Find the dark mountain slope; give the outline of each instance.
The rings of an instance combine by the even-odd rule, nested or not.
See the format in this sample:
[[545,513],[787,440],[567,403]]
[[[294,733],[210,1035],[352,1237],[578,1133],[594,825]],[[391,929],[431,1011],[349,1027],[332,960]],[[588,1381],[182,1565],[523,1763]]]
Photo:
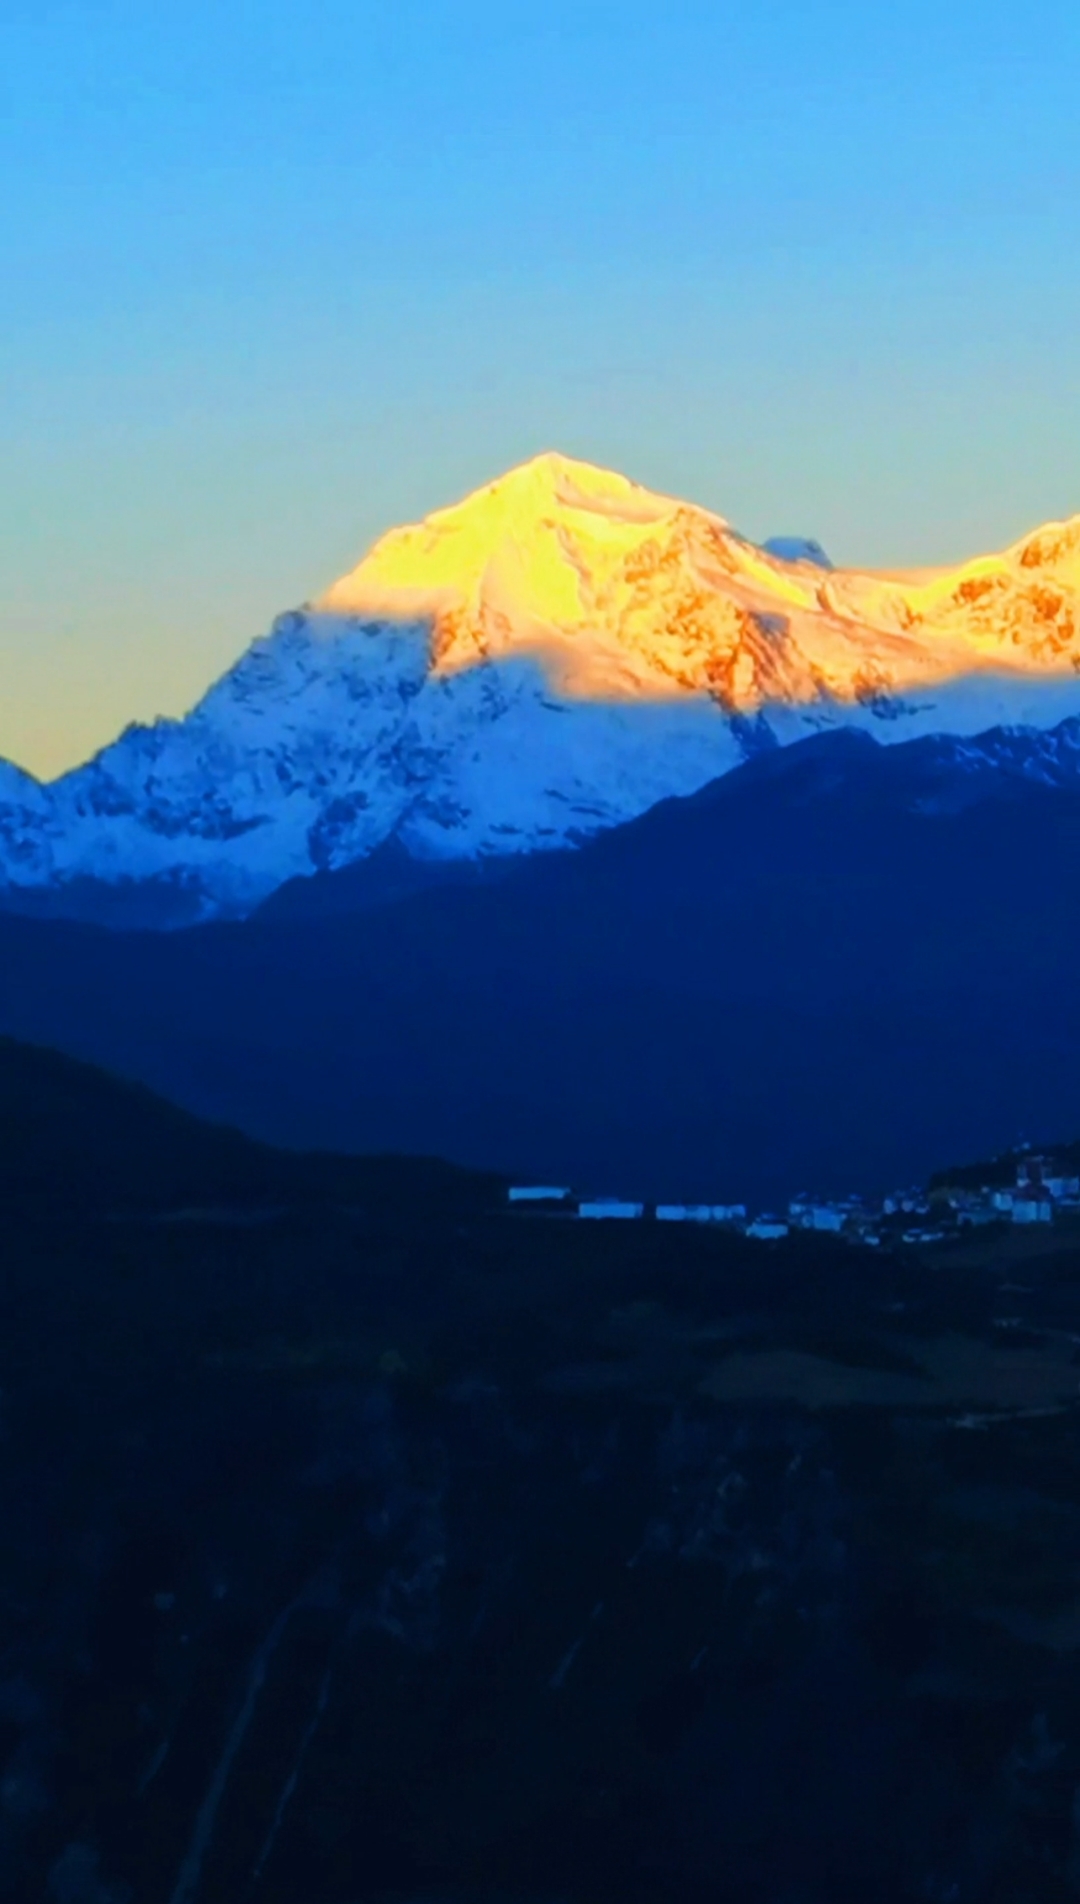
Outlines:
[[6,1211],[173,1211],[189,1207],[240,1214],[250,1209],[324,1203],[436,1205],[442,1210],[478,1209],[494,1199],[494,1182],[430,1160],[388,1158],[366,1159],[277,1150],[224,1127],[209,1125],[143,1087],[56,1052],[0,1038],[0,1203]]
[[882,750],[863,737],[840,733],[760,758],[688,801],[672,801],[576,853],[531,860],[498,881],[428,891],[358,914],[259,919],[160,938],[9,918],[0,920],[0,1025],[109,1063],[196,1108],[275,1141],[323,1147],[437,1152],[471,1164],[535,1171],[650,1193],[776,1196],[803,1187],[869,1186],[926,1173],[945,1156],[991,1154],[1025,1135],[1080,1129],[1080,878],[1080,791],[1027,777],[1024,747],[1000,736],[998,754],[941,740]]

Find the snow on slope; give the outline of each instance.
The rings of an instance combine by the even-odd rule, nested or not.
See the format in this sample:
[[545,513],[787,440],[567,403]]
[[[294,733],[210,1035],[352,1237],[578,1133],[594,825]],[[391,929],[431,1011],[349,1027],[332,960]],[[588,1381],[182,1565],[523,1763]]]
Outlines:
[[546,455],[422,523],[387,534],[356,569],[307,608],[282,616],[182,721],[131,728],[92,761],[47,787],[0,765],[0,877],[13,886],[61,890],[77,881],[169,881],[190,890],[198,913],[243,913],[288,877],[349,863],[394,834],[416,855],[451,857],[553,848],[633,817],[667,795],[691,792],[755,751],[831,725],[856,724],[889,741],[937,730],[970,736],[1000,724],[1046,729],[1080,711],[1080,519],[1043,529],[1006,552],[949,570],[890,576],[829,569],[818,545],[785,538],[762,550],[713,514],[580,463]]

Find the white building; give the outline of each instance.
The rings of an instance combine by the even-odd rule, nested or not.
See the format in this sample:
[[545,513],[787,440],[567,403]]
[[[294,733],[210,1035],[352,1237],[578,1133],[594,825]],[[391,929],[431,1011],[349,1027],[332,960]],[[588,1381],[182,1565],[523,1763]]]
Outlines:
[[790,1225],[786,1220],[763,1214],[747,1227],[746,1235],[759,1240],[777,1240],[787,1236],[790,1232]]
[[643,1218],[645,1205],[613,1199],[597,1199],[580,1203],[578,1211],[579,1218],[594,1220],[630,1220]]
[[1012,1220],[1014,1224],[1052,1223],[1053,1217],[1053,1204],[1040,1185],[1029,1184],[1025,1189],[1014,1194],[1012,1205]]
[[1080,1177],[1052,1157],[1031,1155],[1017,1163],[1016,1184],[1018,1189],[1032,1191],[1037,1196],[1047,1193],[1055,1199],[1080,1195]]
[[856,1214],[854,1205],[817,1202],[806,1196],[801,1196],[790,1202],[788,1212],[791,1225],[803,1229],[837,1233],[841,1231],[848,1215]]
[[656,1216],[658,1221],[675,1221],[705,1223],[737,1223],[745,1220],[747,1212],[745,1205],[701,1205],[659,1204],[656,1208]]
[[512,1204],[520,1204],[546,1202],[551,1203],[565,1203],[570,1197],[571,1193],[568,1188],[545,1186],[513,1186],[508,1191],[508,1201]]

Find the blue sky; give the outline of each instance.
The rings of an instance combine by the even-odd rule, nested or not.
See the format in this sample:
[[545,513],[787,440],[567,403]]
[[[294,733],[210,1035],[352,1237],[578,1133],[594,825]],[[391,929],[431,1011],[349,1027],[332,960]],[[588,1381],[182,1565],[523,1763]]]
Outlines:
[[81,757],[131,718],[181,711],[279,610],[328,583],[384,528],[446,502],[544,447],[559,447],[717,508],[749,533],[814,533],[840,561],[880,565],[938,561],[1005,542],[1040,520],[1080,510],[1080,7],[948,0],[835,1],[551,0],[545,5],[433,0],[0,0],[0,753],[49,773]]

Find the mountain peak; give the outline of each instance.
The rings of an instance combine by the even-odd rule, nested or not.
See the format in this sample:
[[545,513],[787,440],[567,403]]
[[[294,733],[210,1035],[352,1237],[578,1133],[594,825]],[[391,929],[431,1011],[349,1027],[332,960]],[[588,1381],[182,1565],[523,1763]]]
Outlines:
[[558,624],[574,613],[581,583],[621,561],[638,542],[691,506],[654,493],[618,473],[550,451],[521,464],[457,503],[383,536],[358,565],[317,600],[316,607],[331,612],[432,612],[477,600],[490,587],[498,596],[511,587],[514,609],[528,618]]
[[1080,588],[1080,514],[1064,520],[1048,523],[1025,537],[1008,552],[1023,571],[1049,570],[1062,579],[1067,578],[1071,585]]
[[950,568],[892,575],[831,568],[819,544],[790,535],[758,547],[713,511],[646,488],[613,471],[548,450],[420,522],[391,531],[316,602],[279,618],[183,721],[128,731],[93,761],[46,789],[0,768],[0,885],[61,896],[95,880],[112,892],[155,880],[180,910],[245,911],[289,878],[353,863],[392,839],[418,857],[450,860],[551,850],[632,818],[671,793],[692,793],[753,754],[837,726],[859,727],[886,742],[923,734],[975,735],[1000,724],[1045,729],[1080,711],[1080,520],[1046,525],[1003,552]]
[[713,511],[648,489],[622,475],[549,450],[421,522],[391,531],[314,605],[328,616],[431,623],[433,668],[443,674],[514,652],[540,653],[555,688],[585,698],[660,698],[687,691],[708,695],[729,713],[754,716],[770,705],[813,709],[869,704],[882,711],[905,693],[990,672],[1075,681],[1080,669],[1080,520],[1046,526],[1006,551],[949,569],[889,574],[834,569],[818,542],[789,535],[755,546]]
[[466,501],[527,484],[546,485],[556,489],[564,486],[588,494],[624,494],[628,492],[646,493],[641,486],[619,472],[583,459],[575,458],[555,449],[547,449],[513,467],[472,493]]
[[426,521],[465,514],[485,513],[491,506],[517,501],[541,507],[546,500],[561,508],[597,508],[601,514],[610,509],[617,514],[626,509],[632,516],[641,511],[648,517],[685,506],[676,499],[657,494],[619,472],[551,449],[522,462],[469,494],[457,504],[436,511]]
[[790,563],[808,562],[817,567],[831,571],[834,565],[819,542],[812,538],[793,536],[774,536],[760,545],[766,554]]

